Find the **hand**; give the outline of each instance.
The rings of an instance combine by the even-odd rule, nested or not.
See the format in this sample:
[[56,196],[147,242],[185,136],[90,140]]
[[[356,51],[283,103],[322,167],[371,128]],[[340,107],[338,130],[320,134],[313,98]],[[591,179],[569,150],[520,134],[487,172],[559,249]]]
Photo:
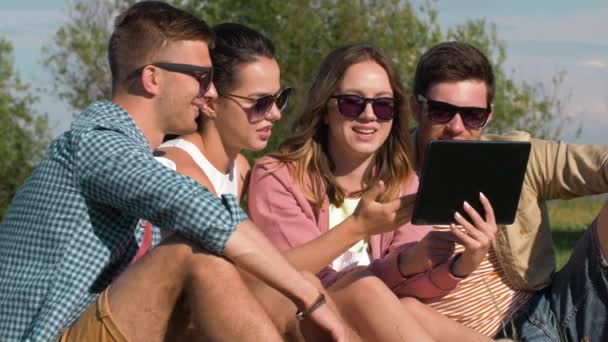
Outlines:
[[[347,341],[347,337],[346,330],[337,316],[330,308],[327,304],[324,304],[314,311],[301,322],[301,331],[304,336],[306,341],[324,341],[329,338],[332,341],[340,342]],[[321,335],[318,334],[320,331]]]
[[497,228],[492,207],[488,199],[480,192],[480,201],[485,211],[485,220],[466,202],[464,202],[464,209],[474,223],[472,224],[466,220],[463,216],[456,212],[454,216],[455,220],[464,228],[465,233],[452,224],[451,230],[465,248],[465,250],[454,262],[452,266],[452,271],[455,276],[462,277],[466,277],[476,269],[487,254],[495,235]]
[[380,181],[369,190],[362,196],[352,216],[360,230],[360,233],[367,237],[386,232],[391,231],[404,224],[411,219],[415,195],[407,195],[391,201],[383,203],[377,200],[385,190],[384,182]]
[[405,277],[424,272],[448,260],[453,255],[455,248],[455,242],[458,240],[451,231],[431,231],[421,240],[412,246],[408,245],[402,250],[398,260],[400,273]]

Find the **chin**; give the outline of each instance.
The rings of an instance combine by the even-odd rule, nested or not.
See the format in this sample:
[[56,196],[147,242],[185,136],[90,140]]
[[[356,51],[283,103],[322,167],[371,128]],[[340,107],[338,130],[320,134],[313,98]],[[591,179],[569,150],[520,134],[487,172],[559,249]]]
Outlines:
[[251,151],[260,151],[264,149],[268,146],[268,141],[259,141],[251,144],[245,148],[244,149]]
[[383,145],[381,144],[376,143],[373,143],[369,144],[353,144],[351,148],[356,152],[362,154],[371,154],[376,152]]

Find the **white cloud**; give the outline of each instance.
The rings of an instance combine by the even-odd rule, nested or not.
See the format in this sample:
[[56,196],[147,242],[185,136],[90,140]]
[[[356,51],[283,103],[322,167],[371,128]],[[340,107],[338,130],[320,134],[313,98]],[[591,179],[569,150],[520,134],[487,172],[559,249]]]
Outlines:
[[600,59],[590,59],[592,60],[587,60],[580,62],[581,66],[599,69],[607,69],[608,67],[608,61]]

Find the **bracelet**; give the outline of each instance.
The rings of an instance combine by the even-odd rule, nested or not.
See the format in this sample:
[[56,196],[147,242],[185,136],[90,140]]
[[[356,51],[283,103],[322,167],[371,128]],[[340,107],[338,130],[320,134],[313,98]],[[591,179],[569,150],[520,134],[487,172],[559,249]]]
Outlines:
[[323,293],[320,293],[316,300],[311,306],[304,310],[298,310],[296,314],[296,319],[299,321],[303,320],[324,304],[327,302]]
[[452,276],[458,279],[463,279],[467,277],[468,276],[460,276],[454,273],[454,272],[453,268],[457,260],[461,257],[462,253],[458,253],[460,254],[457,254],[455,258],[454,258],[449,266],[449,272],[451,275]]

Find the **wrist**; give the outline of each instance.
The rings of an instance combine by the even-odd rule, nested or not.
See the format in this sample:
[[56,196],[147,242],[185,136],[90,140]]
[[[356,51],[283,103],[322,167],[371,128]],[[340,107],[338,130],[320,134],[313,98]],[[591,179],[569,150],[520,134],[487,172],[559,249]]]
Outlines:
[[326,303],[325,295],[321,292],[316,299],[314,303],[309,306],[305,309],[301,309],[296,312],[296,319],[300,321],[305,319],[322,306]]
[[462,253],[456,256],[453,260],[449,268],[450,274],[455,277],[458,278],[465,278],[470,274],[462,271]]
[[319,295],[321,292],[308,281],[305,279],[300,283],[305,286],[300,287],[299,291],[290,297],[291,300],[297,308],[299,312],[304,311],[312,306],[318,299]]
[[349,228],[348,231],[351,235],[351,239],[355,243],[361,240],[368,239],[369,235],[366,230],[367,226],[364,220],[358,216],[354,214],[352,214],[343,221],[343,222],[347,224]]

